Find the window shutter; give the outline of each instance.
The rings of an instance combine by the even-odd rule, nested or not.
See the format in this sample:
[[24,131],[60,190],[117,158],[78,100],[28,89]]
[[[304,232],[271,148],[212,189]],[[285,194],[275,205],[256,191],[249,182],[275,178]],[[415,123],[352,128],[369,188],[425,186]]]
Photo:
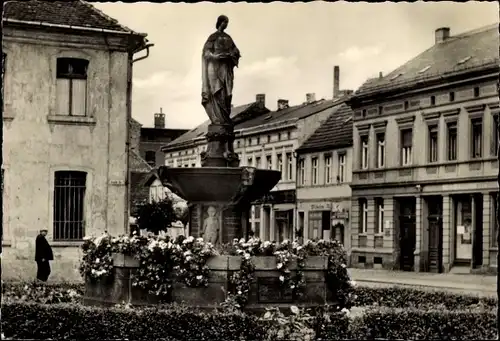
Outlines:
[[86,79],[72,79],[72,108],[71,112],[73,116],[85,116],[86,112],[86,95],[87,83]]
[[56,97],[57,101],[56,106],[56,115],[69,115],[69,103],[70,89],[69,91],[70,85],[70,79],[60,78],[56,82]]

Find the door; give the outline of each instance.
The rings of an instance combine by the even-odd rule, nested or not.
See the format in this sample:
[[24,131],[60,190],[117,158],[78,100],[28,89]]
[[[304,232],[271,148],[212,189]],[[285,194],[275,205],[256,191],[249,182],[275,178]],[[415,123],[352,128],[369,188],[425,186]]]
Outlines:
[[475,216],[474,218],[475,222],[475,228],[473,232],[474,233],[473,246],[473,265],[472,263],[473,268],[480,268],[482,265],[483,241],[483,200],[482,195],[477,195],[472,197],[475,204],[475,208],[474,212]]
[[432,273],[442,273],[442,259],[443,255],[442,246],[443,242],[442,219],[441,215],[428,215],[428,231],[429,235],[428,258],[428,271]]
[[416,223],[414,215],[404,215],[399,218],[400,226],[400,269],[404,271],[413,271],[414,267],[414,253],[416,245]]

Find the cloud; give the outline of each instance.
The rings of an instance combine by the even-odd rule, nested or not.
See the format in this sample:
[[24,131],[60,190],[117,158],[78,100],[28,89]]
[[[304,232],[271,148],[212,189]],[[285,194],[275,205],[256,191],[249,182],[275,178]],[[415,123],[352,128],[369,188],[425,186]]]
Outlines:
[[382,53],[382,48],[379,46],[368,46],[366,47],[352,46],[338,54],[338,57],[342,59],[347,62],[356,62],[364,60],[366,58],[378,56]]

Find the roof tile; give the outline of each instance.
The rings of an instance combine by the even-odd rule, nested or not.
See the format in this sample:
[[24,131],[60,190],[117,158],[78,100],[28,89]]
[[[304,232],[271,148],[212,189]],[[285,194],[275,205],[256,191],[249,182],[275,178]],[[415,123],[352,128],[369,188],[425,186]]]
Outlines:
[[118,23],[118,21],[108,16],[90,4],[80,0],[55,1],[43,0],[27,0],[23,1],[6,1],[4,9],[4,19],[13,19],[22,21],[41,22],[52,24],[76,26],[136,33],[128,28]]
[[297,150],[297,152],[315,151],[320,150],[333,149],[352,146],[353,142],[352,110],[347,104],[343,103],[338,106],[334,112]]
[[356,92],[355,95],[361,95],[378,91],[385,89],[391,89],[418,81],[424,81],[436,77],[459,72],[487,65],[498,65],[499,57],[499,51],[498,47],[499,37],[499,24],[494,24],[447,38],[444,42],[435,44],[431,47],[414,58],[383,77],[370,79],[365,82]]

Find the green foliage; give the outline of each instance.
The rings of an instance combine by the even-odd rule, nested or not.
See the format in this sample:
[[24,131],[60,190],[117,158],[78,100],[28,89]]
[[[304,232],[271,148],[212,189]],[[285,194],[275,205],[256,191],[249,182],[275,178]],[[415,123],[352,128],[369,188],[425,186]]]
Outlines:
[[172,222],[177,221],[177,215],[174,208],[172,200],[168,196],[161,201],[152,203],[146,202],[138,205],[136,214],[134,216],[137,220],[137,224],[139,228],[157,234],[161,231],[166,231],[171,226]]
[[16,301],[8,301],[3,304],[1,327],[6,337],[18,339],[81,339],[90,340],[113,339],[137,339],[177,341],[184,340],[224,341],[235,340],[337,340],[347,339],[368,340],[380,339],[393,340],[420,340],[439,339],[478,340],[497,339],[497,318],[496,311],[492,309],[487,310],[475,309],[454,311],[433,309],[399,309],[382,307],[369,309],[364,315],[352,318],[345,312],[329,312],[327,308],[311,314],[296,307],[292,307],[292,313],[287,316],[276,309],[270,309],[262,317],[236,312],[216,310],[204,313],[195,309],[172,305],[154,308],[120,307],[104,309],[65,303],[45,304]]
[[382,306],[394,308],[417,308],[421,309],[438,308],[450,310],[457,310],[483,307],[487,309],[496,308],[498,304],[498,299],[494,297],[481,297],[473,295],[465,295],[440,291],[423,290],[398,286],[373,288],[371,287],[355,287],[356,301],[355,306]]

